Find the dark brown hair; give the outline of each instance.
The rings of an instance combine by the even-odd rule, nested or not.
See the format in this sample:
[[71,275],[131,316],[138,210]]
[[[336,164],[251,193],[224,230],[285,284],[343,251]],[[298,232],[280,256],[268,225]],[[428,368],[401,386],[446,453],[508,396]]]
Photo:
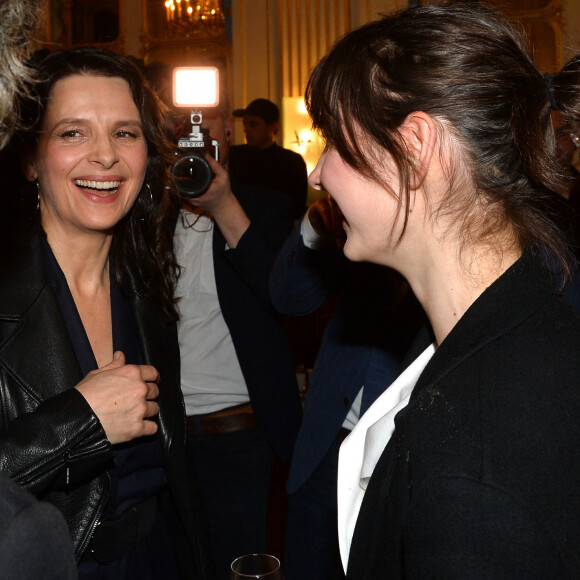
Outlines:
[[[508,232],[520,247],[539,245],[553,252],[567,274],[568,250],[561,234],[547,214],[552,190],[557,190],[561,179],[554,156],[554,143],[550,139],[549,101],[543,77],[528,54],[522,37],[509,22],[492,10],[473,2],[455,2],[449,4],[412,7],[368,24],[346,35],[315,68],[308,83],[306,94],[307,107],[315,126],[348,164],[361,173],[381,183],[398,201],[406,223],[409,210],[409,185],[414,167],[398,129],[410,113],[422,110],[447,128],[459,145],[458,167],[450,167],[452,184],[445,206],[439,209],[455,217],[463,245],[475,242],[493,244],[497,236]],[[382,148],[392,156],[400,172],[401,189],[394,193],[380,178],[375,163],[367,154],[369,143],[372,148]],[[460,187],[461,173],[468,175],[473,195]]]
[[139,69],[128,59],[110,51],[88,47],[52,53],[36,62],[40,81],[34,87],[37,100],[28,104],[27,114],[33,130],[21,137],[25,146],[35,148],[37,135],[42,123],[52,88],[58,80],[74,75],[91,75],[120,78],[124,79],[129,85],[132,96],[139,112],[147,147],[147,169],[143,185],[131,210],[116,226],[112,244],[112,254],[117,281],[123,287],[124,266],[128,265],[138,280],[145,297],[157,300],[170,319],[176,319],[177,313],[173,295],[178,273],[173,247],[173,230],[175,210],[178,204],[174,186],[168,169],[172,161],[171,148],[164,135],[163,106],[145,81]]
[[559,73],[551,76],[551,81],[554,93],[556,103],[564,118],[573,131],[577,134],[580,132],[580,54],[578,54],[567,63]]

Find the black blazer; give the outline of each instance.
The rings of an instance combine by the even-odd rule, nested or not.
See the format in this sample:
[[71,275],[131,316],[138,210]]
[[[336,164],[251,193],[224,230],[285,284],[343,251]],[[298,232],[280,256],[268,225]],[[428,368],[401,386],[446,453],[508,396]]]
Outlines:
[[[8,249],[4,246],[0,271],[0,469],[35,495],[52,503],[64,514],[72,537],[77,559],[81,557],[87,546],[93,528],[101,516],[108,498],[110,483],[106,470],[114,454],[98,419],[82,395],[73,387],[83,378],[53,290],[46,278],[40,244],[40,233],[32,237]],[[194,579],[209,577],[208,543],[201,497],[187,460],[184,404],[180,388],[179,359],[176,325],[165,320],[156,305],[144,299],[131,273],[127,272],[126,283],[133,308],[145,361],[158,369],[162,378],[159,388],[159,435],[162,441],[173,502],[178,508],[188,543],[187,552],[195,561],[190,562]]]
[[226,242],[218,227],[214,227],[213,254],[217,291],[221,310],[230,333],[258,422],[272,448],[286,461],[290,460],[301,420],[302,412],[296,376],[296,364],[284,330],[270,302],[268,283],[272,265],[279,250],[293,226],[291,202],[280,193],[233,183],[232,189],[251,222],[235,249],[226,249]]
[[228,165],[230,175],[234,181],[255,188],[262,188],[283,193],[293,202],[292,219],[299,219],[304,212],[306,205],[308,188],[306,163],[301,155],[291,150],[283,148],[275,143],[265,149],[260,149],[245,144],[230,147]]
[[[515,578],[580,578],[580,321],[577,313],[556,294],[547,273],[529,251],[478,298],[441,344],[420,377],[408,406],[395,417],[395,432],[377,464],[364,497],[351,546],[347,577],[353,580],[397,578]],[[425,334],[418,340],[411,359],[424,349],[432,339]]]

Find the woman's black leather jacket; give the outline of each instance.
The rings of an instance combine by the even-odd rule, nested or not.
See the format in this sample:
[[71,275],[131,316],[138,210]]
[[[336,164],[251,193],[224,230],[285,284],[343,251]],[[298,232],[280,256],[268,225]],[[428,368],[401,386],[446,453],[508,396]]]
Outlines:
[[[0,266],[0,469],[39,498],[49,501],[61,510],[68,524],[78,560],[82,556],[90,540],[92,531],[98,523],[109,495],[109,480],[106,470],[113,458],[113,450],[98,419],[84,398],[74,387],[83,378],[53,291],[45,276],[40,244],[40,233],[2,255]],[[133,291],[131,299],[146,362],[155,366],[162,377],[159,399],[159,434],[163,445],[172,499],[181,517],[193,562],[192,578],[210,578],[205,516],[197,486],[186,459],[184,410],[179,380],[179,354],[175,324],[167,323],[154,305],[146,301],[140,296],[133,279],[128,272],[128,285]]]

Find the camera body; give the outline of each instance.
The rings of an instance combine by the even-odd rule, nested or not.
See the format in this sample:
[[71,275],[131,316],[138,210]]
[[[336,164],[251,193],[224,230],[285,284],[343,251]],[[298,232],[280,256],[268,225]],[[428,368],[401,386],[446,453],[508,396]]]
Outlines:
[[206,152],[210,153],[219,162],[219,145],[217,141],[209,136],[209,131],[201,127],[203,119],[201,111],[192,111],[191,116],[192,131],[189,136],[179,139],[178,144],[179,150],[175,153],[179,158],[172,166],[171,171],[175,183],[180,193],[187,198],[195,198],[205,194],[214,176],[213,172],[205,157]]

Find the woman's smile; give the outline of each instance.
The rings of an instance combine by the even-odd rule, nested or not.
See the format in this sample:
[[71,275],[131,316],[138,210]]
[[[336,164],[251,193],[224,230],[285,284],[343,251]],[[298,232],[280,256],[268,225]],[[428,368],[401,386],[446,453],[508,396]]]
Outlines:
[[[342,214],[342,226],[348,238],[343,251],[349,259],[357,261],[378,261],[383,264],[392,255],[391,233],[398,217],[398,205],[395,197],[376,181],[362,175],[342,159],[336,149],[327,147],[309,178],[311,186],[326,190]],[[396,173],[388,178],[397,189]]]
[[91,178],[74,179],[74,184],[78,187],[90,202],[102,204],[114,203],[122,193],[123,184],[124,182],[122,178],[115,178],[99,179]]
[[[115,194],[122,182],[115,180],[104,181],[80,179],[76,179],[75,184],[82,189],[88,192],[94,193],[98,196],[103,197]],[[97,193],[93,191],[97,189]]]

